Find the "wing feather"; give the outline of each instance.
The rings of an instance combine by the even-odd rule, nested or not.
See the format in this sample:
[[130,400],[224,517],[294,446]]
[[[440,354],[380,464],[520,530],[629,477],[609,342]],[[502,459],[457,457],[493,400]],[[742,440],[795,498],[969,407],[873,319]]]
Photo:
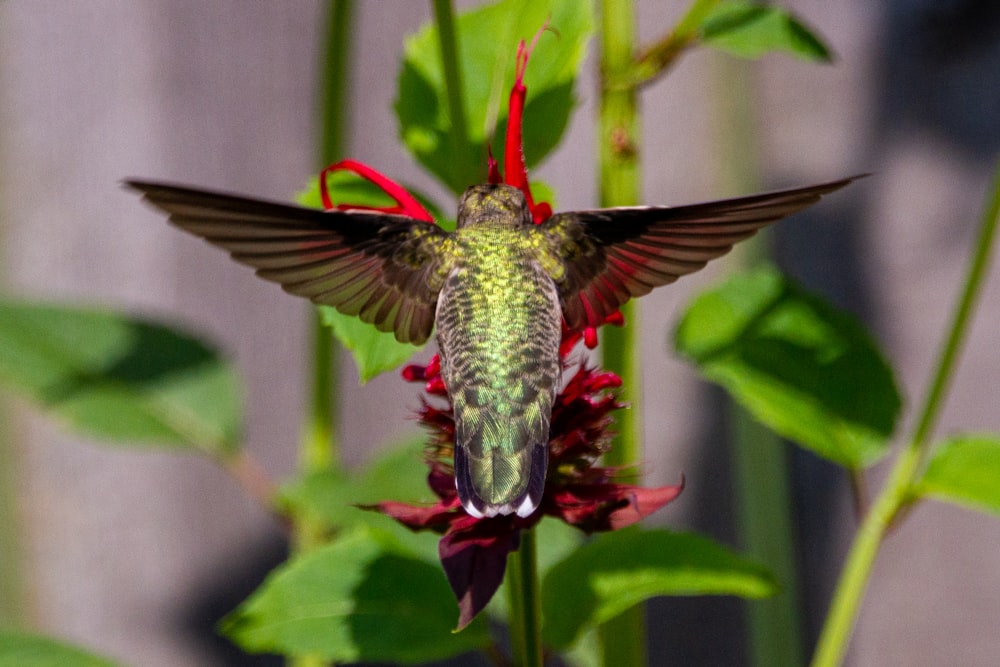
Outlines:
[[254,267],[260,277],[281,284],[285,290],[356,316],[384,331],[392,331],[398,340],[422,345],[431,334],[438,295],[447,271],[447,254],[441,251],[449,235],[438,226],[402,216],[356,211],[324,211],[172,185],[140,181],[127,181],[127,185],[141,192],[145,200],[168,214],[172,223],[229,252],[236,261]]
[[679,207],[630,207],[562,213],[553,216],[539,227],[547,242],[546,247],[555,256],[558,268],[553,274],[559,287],[564,317],[569,327],[598,326],[628,300],[704,267],[709,261],[727,253],[735,243],[749,238],[762,228],[817,202],[821,197],[845,186],[861,176],[806,187]]

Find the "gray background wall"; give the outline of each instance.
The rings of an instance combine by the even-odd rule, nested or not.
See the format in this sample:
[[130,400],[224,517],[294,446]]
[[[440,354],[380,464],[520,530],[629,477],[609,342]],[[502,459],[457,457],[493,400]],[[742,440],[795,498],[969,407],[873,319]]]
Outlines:
[[[126,176],[164,178],[286,200],[314,171],[317,61],[323,15],[320,2],[10,0],[0,4],[0,271],[4,293],[27,297],[100,303],[175,320],[220,342],[247,379],[248,447],[278,477],[291,473],[304,390],[307,307],[200,242],[177,233],[117,185]],[[752,80],[763,178],[767,187],[799,184],[867,170],[877,173],[777,236],[777,253],[796,276],[869,320],[896,365],[910,408],[921,394],[961,276],[1000,135],[1000,13],[988,2],[790,0],[786,3],[821,31],[839,56],[836,66],[817,67],[775,55],[744,71]],[[227,477],[206,461],[174,454],[113,449],[75,438],[25,405],[15,401],[4,410],[2,467],[16,480],[15,509],[31,625],[141,666],[251,664],[225,655],[204,636],[214,604],[281,557],[280,531]],[[853,665],[994,665],[1000,657],[1000,522],[951,507],[921,506],[888,542],[879,560],[850,658]],[[689,489],[656,520],[734,540],[716,395],[667,352],[665,340],[681,304],[726,269],[714,267],[642,301],[649,483],[669,483],[685,470]],[[720,187],[717,108],[728,101],[717,54],[697,53],[643,95],[645,201],[679,203],[732,194]],[[443,198],[398,147],[391,105],[402,38],[430,17],[429,2],[359,2],[350,154]],[[809,628],[814,633],[852,529],[844,477],[810,457],[796,456],[796,507],[809,574]],[[1000,277],[994,268],[939,431],[1000,429],[1000,363],[995,334],[1000,323]],[[740,664],[737,602],[673,600],[652,605],[663,621],[653,648],[656,664]],[[340,433],[352,465],[366,460],[381,444],[413,431],[414,391],[391,374],[359,388],[349,365],[341,383],[345,402]],[[592,61],[578,90],[582,105],[559,152],[535,172],[555,187],[561,209],[595,205],[593,132],[595,75]],[[639,2],[640,33],[650,40],[678,17],[682,2]]]

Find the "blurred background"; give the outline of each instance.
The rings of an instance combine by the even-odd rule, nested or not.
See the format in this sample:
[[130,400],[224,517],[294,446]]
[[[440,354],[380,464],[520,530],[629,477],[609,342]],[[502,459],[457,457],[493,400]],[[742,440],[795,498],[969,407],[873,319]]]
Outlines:
[[[291,474],[307,384],[308,307],[205,244],[176,231],[119,185],[124,177],[160,178],[288,201],[317,171],[317,96],[326,4],[319,2],[9,0],[0,4],[0,288],[6,296],[107,305],[175,322],[216,342],[234,359],[247,383],[247,446],[277,478]],[[716,52],[696,51],[642,94],[644,201],[675,205],[740,193],[729,179],[734,158],[764,188],[800,185],[866,171],[873,175],[787,224],[772,238],[776,256],[789,273],[868,322],[897,370],[909,410],[922,395],[962,277],[1000,138],[1000,4],[987,0],[785,0],[836,52],[835,64],[819,66],[772,54],[755,64],[736,64]],[[281,530],[226,474],[204,459],[156,450],[118,449],[68,436],[58,425],[21,401],[5,400],[0,408],[0,571],[0,625],[27,627],[77,642],[130,665],[271,665],[270,659],[245,657],[211,632],[214,621],[241,601],[286,553]],[[952,507],[924,503],[890,538],[880,555],[848,661],[852,665],[996,665],[1000,657],[1000,521]],[[730,269],[725,261],[641,301],[648,483],[669,484],[685,473],[688,489],[654,521],[680,529],[695,529],[737,546],[721,398],[670,353],[669,337],[682,305]],[[399,146],[392,105],[403,38],[431,18],[430,2],[357,2],[348,154],[445,202],[446,192],[422,173]],[[808,637],[815,638],[854,525],[845,474],[809,455],[793,453],[795,511]],[[743,665],[741,602],[720,598],[658,600],[652,604],[652,664]],[[938,431],[1000,430],[1000,271],[992,271]],[[348,464],[360,464],[380,448],[415,432],[416,391],[392,372],[361,387],[346,355],[339,431]],[[593,56],[576,91],[581,104],[560,150],[533,174],[555,187],[557,210],[596,206],[595,69]],[[639,0],[640,37],[647,42],[671,26],[687,3]],[[753,143],[732,149],[732,117],[752,109]]]

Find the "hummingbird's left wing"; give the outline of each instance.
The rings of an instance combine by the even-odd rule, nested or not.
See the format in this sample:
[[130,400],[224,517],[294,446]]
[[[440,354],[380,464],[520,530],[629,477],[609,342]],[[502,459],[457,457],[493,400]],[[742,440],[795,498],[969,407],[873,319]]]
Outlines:
[[859,176],[805,187],[678,207],[629,207],[558,213],[539,226],[558,262],[553,276],[559,288],[565,322],[572,329],[600,325],[625,302],[704,267],[707,262],[728,252],[734,244],[752,236],[760,229],[816,202],[824,195],[839,189]]
[[145,200],[167,213],[172,223],[228,251],[235,260],[254,267],[260,277],[280,283],[285,290],[374,324],[380,331],[392,331],[399,341],[422,345],[431,334],[438,295],[447,273],[446,256],[441,247],[448,242],[449,234],[435,225],[404,216],[358,211],[325,211],[166,184],[129,180],[127,185],[142,192]]

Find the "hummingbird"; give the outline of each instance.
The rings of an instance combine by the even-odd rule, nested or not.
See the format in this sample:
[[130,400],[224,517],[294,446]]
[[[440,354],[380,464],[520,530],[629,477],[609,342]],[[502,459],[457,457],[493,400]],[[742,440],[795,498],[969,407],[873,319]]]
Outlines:
[[258,276],[278,283],[287,291],[359,318],[405,343],[424,344],[436,328],[443,382],[455,414],[454,470],[457,494],[466,512],[478,518],[505,515],[529,516],[542,501],[546,476],[550,419],[561,376],[560,345],[563,322],[570,330],[599,326],[624,303],[696,271],[768,225],[813,204],[859,177],[853,177],[804,187],[683,206],[642,206],[560,212],[535,225],[522,190],[502,183],[469,186],[460,199],[455,232],[406,216],[359,210],[320,210],[175,185],[137,180],[125,181],[151,204],[166,213],[173,224],[229,252],[234,260],[255,268]]

